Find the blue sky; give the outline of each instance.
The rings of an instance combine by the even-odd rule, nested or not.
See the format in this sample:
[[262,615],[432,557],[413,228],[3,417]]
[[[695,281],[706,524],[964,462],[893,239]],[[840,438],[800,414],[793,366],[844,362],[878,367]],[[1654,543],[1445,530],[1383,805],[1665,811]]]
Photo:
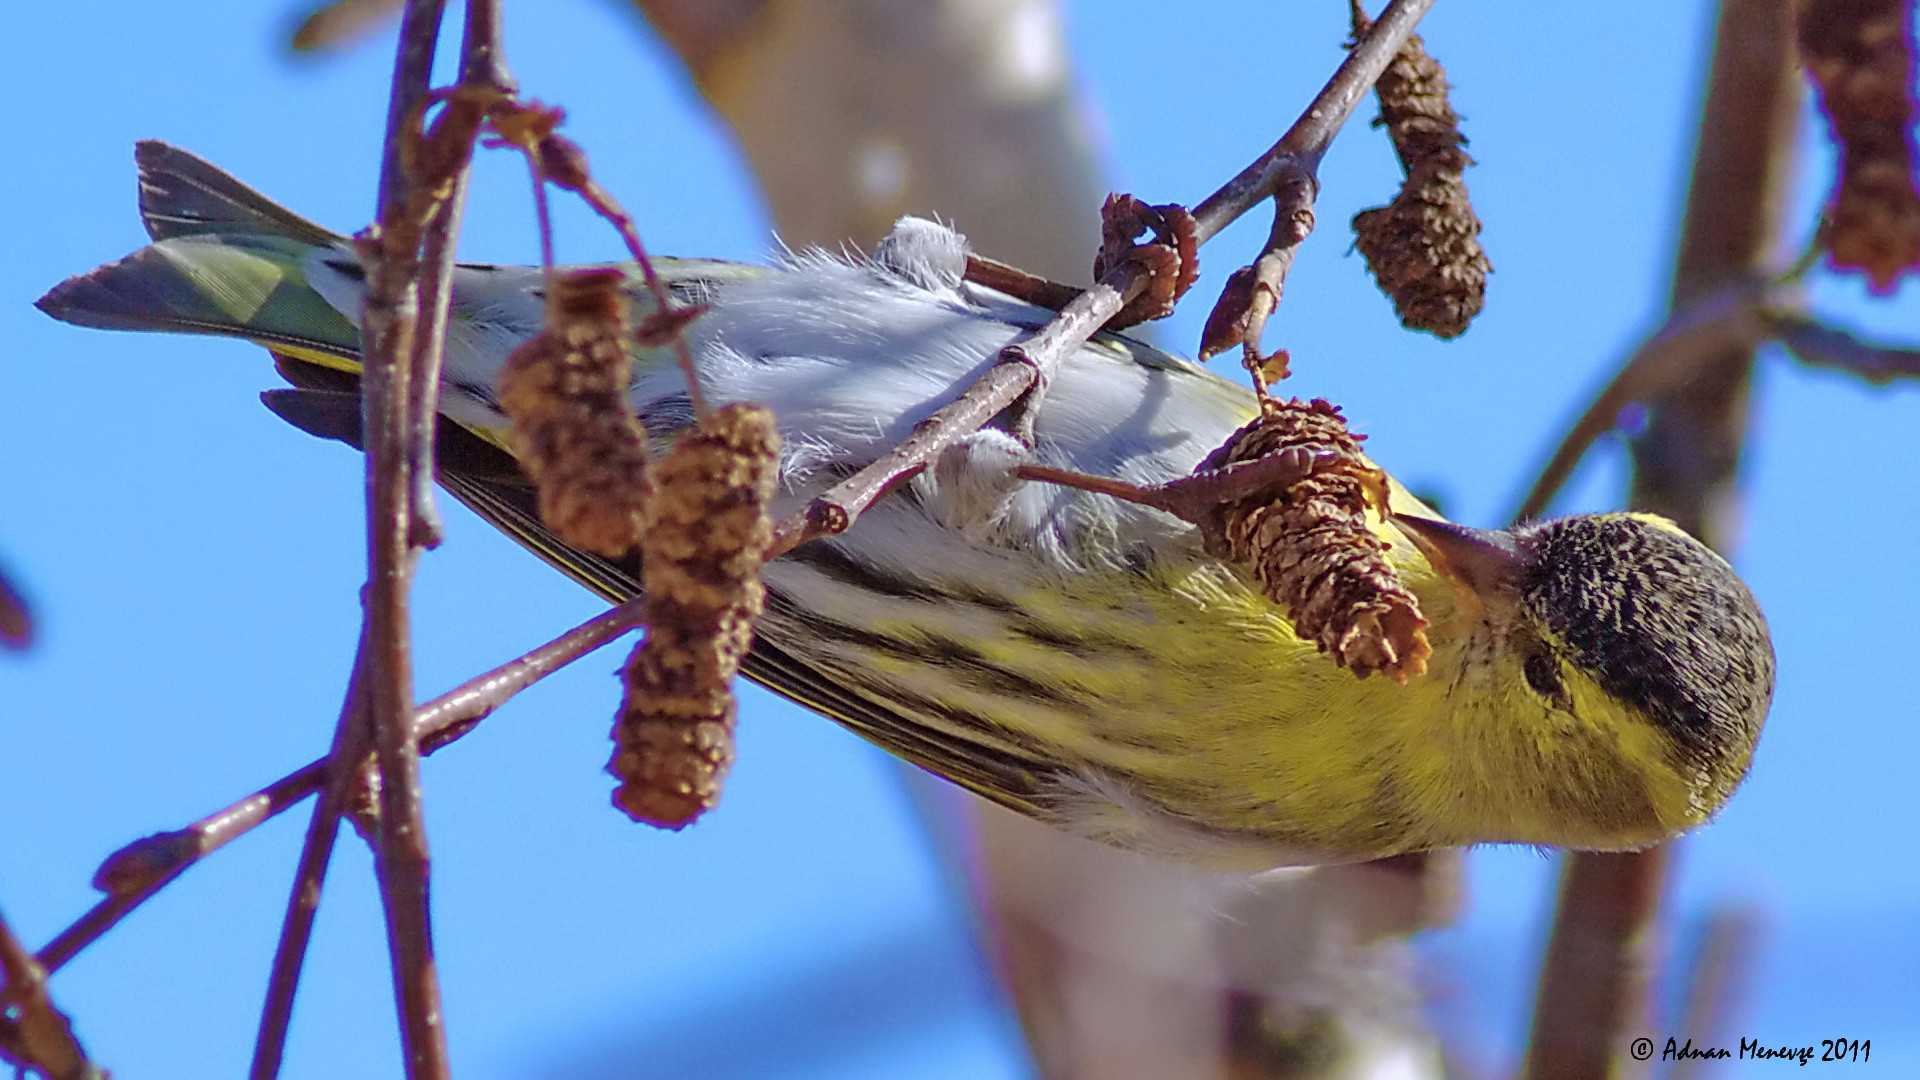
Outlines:
[[[210,158],[301,213],[346,230],[368,217],[390,48],[383,42],[319,64],[286,58],[287,5],[269,0],[99,3],[9,4],[0,13],[0,58],[15,75],[8,257],[0,268],[0,558],[36,602],[44,634],[34,653],[0,658],[0,910],[36,945],[87,907],[97,859],[133,837],[187,822],[318,754],[328,740],[355,637],[362,566],[358,459],[277,422],[255,398],[276,382],[263,352],[236,342],[86,332],[47,320],[29,305],[47,286],[139,246],[130,145],[162,137]],[[1022,1067],[890,763],[832,725],[751,691],[725,807],[679,836],[640,830],[607,808],[603,763],[619,653],[606,652],[538,688],[425,767],[440,949],[458,1074],[468,1078],[650,1075],[833,1077],[1021,1077]],[[1269,338],[1294,354],[1293,392],[1341,402],[1377,459],[1470,524],[1500,523],[1553,440],[1665,302],[1711,5],[1652,0],[1606,5],[1442,1],[1425,32],[1450,72],[1480,167],[1469,177],[1495,269],[1486,316],[1458,343],[1404,334],[1348,249],[1345,219],[1391,194],[1395,170],[1385,141],[1356,126],[1327,160],[1318,234],[1305,247]],[[1920,1073],[1920,787],[1912,779],[1920,738],[1909,674],[1920,526],[1920,389],[1868,387],[1767,355],[1758,376],[1742,569],[1770,615],[1780,659],[1780,692],[1750,782],[1679,855],[1672,922],[1681,939],[1715,903],[1757,904],[1768,926],[1742,1031],[1773,1044],[1873,1038],[1872,1076]],[[1071,40],[1111,154],[1114,187],[1154,200],[1196,201],[1271,141],[1337,62],[1344,6],[1229,2],[1184,6],[1102,0],[1069,11]],[[60,975],[54,989],[90,1047],[123,1080],[240,1074],[305,814],[294,813],[201,865]],[[657,252],[751,259],[768,250],[767,224],[737,158],[657,43],[613,0],[508,5],[508,54],[528,94],[569,108],[571,128]],[[596,602],[448,502],[450,541],[420,571],[418,685],[432,695],[594,614]],[[1468,916],[1424,941],[1441,1010],[1489,1064],[1512,1060],[1550,898],[1553,862],[1529,850],[1475,852]],[[288,1077],[398,1075],[368,860],[349,842],[330,881],[289,1054]],[[482,162],[465,242],[469,258],[528,262],[535,252],[520,167],[502,155]],[[1871,303],[1854,281],[1817,277],[1815,306],[1851,326],[1920,340],[1920,287]],[[1560,509],[1611,507],[1623,496],[1624,453],[1607,443],[1582,470]],[[1829,157],[1811,125],[1796,203],[1804,227],[1821,198]],[[1210,246],[1203,292],[1259,242],[1257,221]],[[612,237],[571,216],[561,230],[563,257],[614,257]],[[1162,340],[1190,347],[1201,312],[1174,317]]]

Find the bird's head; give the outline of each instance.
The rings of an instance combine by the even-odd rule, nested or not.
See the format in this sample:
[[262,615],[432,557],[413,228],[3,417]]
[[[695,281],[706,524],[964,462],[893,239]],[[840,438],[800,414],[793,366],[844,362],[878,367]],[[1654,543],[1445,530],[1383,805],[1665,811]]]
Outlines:
[[1633,764],[1642,787],[1654,788],[1654,773],[1676,777],[1686,794],[1672,807],[1648,790],[1651,833],[1672,832],[1700,823],[1717,811],[1745,775],[1773,693],[1775,663],[1769,633],[1755,597],[1722,557],[1663,518],[1638,512],[1570,516],[1492,532],[1402,514],[1396,520],[1455,589],[1465,615],[1491,624],[1505,670],[1514,670],[1561,722],[1543,737],[1606,743],[1616,760]]

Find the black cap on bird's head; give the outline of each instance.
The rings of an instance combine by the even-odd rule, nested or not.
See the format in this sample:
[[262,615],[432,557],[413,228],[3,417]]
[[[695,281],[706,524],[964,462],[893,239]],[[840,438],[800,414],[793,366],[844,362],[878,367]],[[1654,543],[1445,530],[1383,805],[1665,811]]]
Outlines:
[[1588,674],[1611,698],[1638,710],[1668,738],[1685,764],[1706,774],[1716,804],[1742,779],[1770,704],[1774,680],[1774,656],[1765,620],[1752,593],[1720,556],[1664,519],[1644,514],[1612,513],[1572,516],[1525,525],[1510,531],[1484,531],[1402,514],[1396,519],[1460,588],[1488,600],[1501,596],[1518,604],[1574,666]]

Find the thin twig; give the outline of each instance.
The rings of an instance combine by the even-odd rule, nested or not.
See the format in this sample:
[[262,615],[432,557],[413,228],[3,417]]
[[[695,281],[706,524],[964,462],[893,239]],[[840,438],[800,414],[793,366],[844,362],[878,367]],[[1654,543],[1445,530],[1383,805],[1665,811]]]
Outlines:
[[1842,371],[1876,385],[1884,385],[1894,381],[1920,378],[1920,350],[1867,342],[1843,329],[1825,324],[1803,314],[1793,313],[1778,317],[1775,331],[1778,339],[1797,360],[1811,367]]
[[[1678,1031],[1701,1047],[1723,1047],[1736,1029],[1736,1019],[1752,967],[1761,921],[1758,911],[1748,906],[1731,906],[1715,909],[1707,920],[1688,975]],[[1697,1080],[1715,1070],[1705,1057],[1688,1057],[1679,1059],[1666,1074],[1666,1080]]]
[[[329,780],[309,820],[274,955],[249,1072],[250,1080],[271,1080],[279,1075],[298,985],[341,817],[349,800],[355,767],[368,753],[363,674],[366,652],[364,634],[340,713],[323,777]],[[148,894],[165,884],[172,876],[157,883]]]
[[[1062,362],[1147,285],[1138,261],[1120,262],[1097,283],[1064,306],[1053,320],[1025,340],[1003,348],[997,359],[960,397],[919,422],[904,443],[778,523],[767,557],[771,559],[811,540],[843,532],[884,493],[931,462],[944,449],[973,432],[1028,391],[1042,392]],[[1275,191],[1278,180],[1303,168],[1311,173],[1332,139],[1434,0],[1394,0],[1281,140],[1194,210],[1199,240],[1208,239]],[[1310,202],[1313,185],[1301,185]]]
[[[442,539],[442,525],[435,509],[432,457],[440,391],[440,375],[451,300],[456,250],[470,172],[463,166],[455,172],[444,195],[437,198],[435,222],[425,231],[421,256],[422,271],[419,286],[421,313],[416,331],[407,398],[407,422],[411,440],[408,465],[412,486],[410,514],[411,541],[416,548],[436,548]],[[499,47],[501,29],[499,0],[468,0],[460,82],[462,88],[486,88],[502,94],[513,94],[516,88]]]
[[1345,58],[1338,70],[1290,129],[1272,148],[1192,210],[1200,242],[1204,243],[1275,191],[1280,178],[1290,168],[1303,168],[1310,174],[1316,174],[1318,164],[1332,140],[1435,0],[1394,0]]
[[1621,411],[1631,404],[1681,389],[1704,367],[1733,349],[1753,349],[1773,335],[1782,300],[1770,294],[1778,291],[1759,281],[1740,281],[1698,298],[1675,310],[1662,326],[1640,344],[1565,435],[1512,516],[1514,523],[1541,517],[1593,444],[1615,428]]
[[151,835],[127,845],[104,860],[93,879],[94,886],[108,895],[38,952],[38,959],[51,972],[60,968],[199,859],[296,804],[320,785],[325,776],[325,759],[321,759],[184,828]]
[[1026,465],[1016,467],[1017,477],[1103,494],[1166,512],[1194,524],[1204,524],[1225,505],[1295,484],[1339,458],[1332,448],[1295,447],[1186,476],[1161,484],[1148,486],[1046,466]]
[[778,523],[767,555],[768,561],[810,540],[843,532],[874,502],[899,482],[923,468],[948,446],[972,433],[1030,389],[1044,385],[1067,357],[1145,286],[1145,275],[1135,263],[1124,263],[1078,297],[1030,338],[1002,349],[997,361],[957,399],[916,424],[909,437],[887,454],[810,501],[806,507]]
[[0,1057],[22,1072],[34,1068],[52,1080],[105,1080],[106,1074],[90,1061],[74,1035],[66,1017],[53,1005],[46,988],[46,970],[16,937],[4,917],[0,915],[0,974],[5,975],[0,987]]
[[[439,175],[407,175],[383,186],[378,242],[364,244],[368,265],[362,384],[368,487],[369,576],[365,592],[366,687],[363,699],[377,768],[379,813],[375,866],[380,885],[408,1080],[444,1080],[449,1070],[429,907],[430,864],[419,787],[419,744],[415,736],[411,663],[409,593],[422,539],[431,534],[417,493],[430,492],[439,353],[444,340],[461,204],[479,120],[463,110],[450,109],[433,131]],[[511,93],[500,42],[501,25],[498,0],[468,0],[460,89],[468,93]],[[409,168],[414,149],[426,142],[412,113],[390,119],[383,159],[383,179]],[[394,102],[427,100],[429,70],[409,70],[407,58],[414,46],[403,45],[395,76]],[[331,758],[327,802],[348,784],[359,759]],[[436,35],[440,17],[415,21],[415,8],[438,8],[437,0],[414,0],[401,31]]]
[[[110,894],[40,950],[38,960],[51,972],[59,969],[118,922],[194,864],[311,795],[326,782],[328,758],[320,758],[182,829],[159,833],[131,843],[104,860],[93,883]],[[431,754],[462,737],[519,692],[629,632],[642,621],[642,601],[635,599],[616,606],[532,651],[472,679],[420,707],[415,716],[415,731],[423,754]]]
[[1244,365],[1259,396],[1266,397],[1269,383],[1285,376],[1284,353],[1262,354],[1260,350],[1265,325],[1282,300],[1285,281],[1300,246],[1311,233],[1316,222],[1313,206],[1318,180],[1303,167],[1296,164],[1281,170],[1276,180],[1274,219],[1261,254],[1249,265],[1233,272],[1205,323],[1199,353],[1203,360],[1238,343],[1242,348]]
[[1038,307],[1059,311],[1083,291],[1077,287],[1049,280],[1012,266],[969,252],[964,276],[966,280],[995,290]]
[[[409,0],[403,15],[391,88],[377,207],[378,227],[363,234],[358,250],[368,271],[361,334],[363,346],[363,429],[367,454],[369,581],[362,595],[365,617],[354,666],[329,755],[329,782],[310,819],[273,964],[250,1069],[251,1080],[270,1080],[278,1075],[307,944],[354,772],[374,742],[368,725],[398,697],[402,716],[410,704],[405,597],[415,539],[435,530],[414,516],[408,381],[419,295],[419,208],[409,206],[415,187],[409,150],[429,95],[431,74],[445,0]],[[411,1008],[403,1007],[402,1033],[410,1078],[416,1077],[414,1051],[422,1041]],[[429,1019],[428,1047],[436,1045],[438,1002],[417,1012]],[[437,1055],[442,1065],[435,1077],[445,1075],[443,1045]],[[382,871],[383,899],[393,908]],[[399,936],[389,918],[390,943]],[[396,975],[396,989],[412,985]],[[431,457],[419,463],[431,474]],[[402,763],[399,781],[409,780]]]
[[[362,384],[368,515],[368,580],[363,592],[362,691],[356,699],[365,724],[375,756],[380,810],[374,863],[381,891],[408,1080],[445,1080],[449,1070],[432,941],[428,892],[429,862],[418,782],[418,746],[413,737],[409,592],[419,551],[414,540],[427,533],[414,500],[416,467],[431,475],[431,439],[417,441],[409,402],[431,402],[432,392],[413,391],[416,336],[429,345],[444,327],[419,328],[423,247],[449,262],[456,244],[446,194],[462,190],[473,137],[462,130],[448,130],[454,145],[436,148],[452,159],[446,178],[416,174],[414,151],[423,146],[418,117],[430,92],[431,58],[443,11],[442,0],[410,0],[403,22],[383,154],[378,228],[360,239],[368,286],[362,316]],[[330,757],[328,791],[320,806],[337,811],[361,755]],[[467,47],[498,30],[498,17],[469,13]],[[471,67],[490,75],[498,58],[490,55]],[[451,266],[441,266],[440,283],[449,284]],[[358,741],[350,736],[336,743],[336,752]]]

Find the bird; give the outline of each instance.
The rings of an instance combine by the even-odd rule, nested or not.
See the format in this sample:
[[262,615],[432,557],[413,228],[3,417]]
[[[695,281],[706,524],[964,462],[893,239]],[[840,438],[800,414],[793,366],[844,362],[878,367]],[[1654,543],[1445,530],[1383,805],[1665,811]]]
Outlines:
[[[766,605],[743,674],[906,760],[1001,805],[1095,841],[1216,870],[1323,864],[1487,843],[1634,851],[1711,820],[1745,777],[1772,698],[1775,659],[1766,622],[1754,595],[1720,556],[1667,520],[1644,513],[1580,514],[1492,530],[1449,523],[1392,481],[1390,510],[1369,523],[1428,620],[1428,672],[1405,681],[1355,678],[1300,637],[1246,569],[1211,552],[1191,523],[1107,494],[1021,478],[1020,465],[1041,465],[1154,486],[1185,475],[1260,410],[1252,390],[1125,335],[1101,331],[1068,357],[1029,416],[997,418],[867,510],[847,532],[801,545],[765,566]],[[674,301],[708,308],[686,331],[705,401],[769,404],[782,437],[775,511],[784,513],[888,451],[1050,313],[965,279],[966,238],[938,222],[904,217],[870,254],[792,252],[765,266],[696,258],[655,260]],[[302,430],[358,445],[359,312],[367,274],[349,239],[296,215],[197,156],[157,140],[136,147],[147,248],[57,285],[37,302],[52,317],[86,327],[226,335],[264,344],[293,388],[265,392],[265,403]],[[455,271],[440,398],[439,480],[455,497],[555,567],[611,601],[639,592],[638,564],[570,548],[541,523],[494,387],[507,354],[542,325],[543,269],[461,263]],[[695,422],[695,404],[669,348],[636,349],[630,403],[652,438],[666,439]],[[634,312],[654,302],[627,264]]]

